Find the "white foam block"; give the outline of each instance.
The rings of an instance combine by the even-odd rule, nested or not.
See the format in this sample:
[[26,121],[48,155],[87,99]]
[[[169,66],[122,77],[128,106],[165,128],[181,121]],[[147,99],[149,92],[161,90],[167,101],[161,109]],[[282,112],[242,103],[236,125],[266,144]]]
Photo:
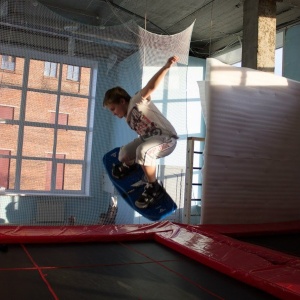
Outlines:
[[300,83],[273,74],[245,68],[238,68],[224,64],[214,59],[207,59],[207,71],[205,83],[199,83],[200,95],[207,127],[206,141],[204,155],[202,208],[201,223],[225,224],[278,222],[283,221],[300,220]]

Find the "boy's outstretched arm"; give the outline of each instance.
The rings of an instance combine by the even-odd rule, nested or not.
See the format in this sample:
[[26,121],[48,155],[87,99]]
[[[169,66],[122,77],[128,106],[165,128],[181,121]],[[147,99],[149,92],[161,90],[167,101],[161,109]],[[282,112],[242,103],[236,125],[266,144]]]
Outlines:
[[150,96],[153,91],[155,90],[167,73],[172,65],[176,62],[177,62],[179,58],[177,56],[173,56],[169,58],[164,66],[151,78],[144,88],[142,88],[141,93],[142,97],[148,100],[150,100]]

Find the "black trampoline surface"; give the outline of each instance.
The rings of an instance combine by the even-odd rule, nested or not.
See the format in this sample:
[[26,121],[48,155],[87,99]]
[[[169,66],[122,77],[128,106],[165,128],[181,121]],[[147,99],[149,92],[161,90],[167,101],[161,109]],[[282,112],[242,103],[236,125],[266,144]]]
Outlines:
[[59,244],[28,244],[24,245],[16,244],[8,245],[7,251],[0,252],[0,267],[1,299],[25,300],[72,299],[85,299],[89,300],[98,299],[162,299],[166,300],[211,299],[276,299],[271,295],[238,281],[201,264],[164,246],[153,241],[138,241],[140,242],[87,243]]

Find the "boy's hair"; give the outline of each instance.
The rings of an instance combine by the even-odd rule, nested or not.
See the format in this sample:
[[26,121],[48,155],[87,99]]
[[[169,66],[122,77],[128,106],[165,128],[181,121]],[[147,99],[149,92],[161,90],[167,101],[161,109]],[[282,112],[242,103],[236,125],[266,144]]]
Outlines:
[[104,107],[108,105],[109,104],[119,104],[121,101],[121,99],[124,99],[128,104],[131,98],[129,94],[122,88],[118,86],[117,86],[106,91],[105,96],[103,101],[103,105]]

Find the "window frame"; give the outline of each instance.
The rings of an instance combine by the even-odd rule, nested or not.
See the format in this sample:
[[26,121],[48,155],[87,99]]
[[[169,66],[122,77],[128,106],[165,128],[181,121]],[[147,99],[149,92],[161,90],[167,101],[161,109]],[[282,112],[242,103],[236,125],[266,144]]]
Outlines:
[[[20,50],[13,46],[0,45],[0,53],[11,53],[12,56],[24,58],[23,83],[25,82],[26,86],[19,87],[15,86],[11,88],[22,90],[22,96],[20,110],[20,119],[6,122],[8,124],[19,125],[19,134],[23,136],[25,126],[38,126],[45,127],[44,123],[25,121],[26,95],[28,91],[33,91],[44,92],[46,91],[28,87],[29,69],[30,59],[36,60],[49,61],[57,61],[59,71],[57,76],[61,83],[62,79],[62,73],[63,65],[76,65],[82,67],[91,68],[89,88],[89,95],[85,96],[88,100],[88,106],[87,111],[88,115],[86,127],[55,124],[51,124],[47,123],[47,128],[52,127],[57,134],[58,129],[66,129],[86,132],[86,138],[84,148],[84,157],[82,160],[70,159],[57,159],[55,156],[52,160],[55,162],[53,166],[58,163],[71,164],[82,164],[82,182],[80,191],[68,190],[55,191],[55,184],[52,184],[52,191],[37,190],[21,190],[20,185],[22,160],[26,160],[30,159],[34,160],[51,161],[49,157],[32,157],[22,156],[22,142],[18,141],[19,146],[16,155],[11,155],[11,159],[16,159],[16,172],[15,185],[14,189],[6,190],[4,194],[11,195],[42,195],[69,196],[90,196],[90,180],[91,160],[93,127],[94,119],[95,100],[98,66],[98,62],[92,60],[40,52],[35,50],[25,49]],[[58,91],[58,95],[76,96],[74,94]],[[55,166],[52,173],[52,182],[56,182]],[[81,99],[84,95],[77,95]]]
[[[3,54],[2,53],[1,64],[1,68],[2,70],[13,71],[11,72],[15,71],[16,63],[16,56],[9,55]],[[11,60],[8,59],[11,58]],[[4,59],[5,58],[7,59]]]
[[71,81],[78,82],[80,81],[81,69],[79,66],[69,65],[67,67],[67,74],[66,79]]
[[57,75],[58,63],[54,62],[46,61],[44,63],[44,76],[46,77],[50,77],[57,78]]

